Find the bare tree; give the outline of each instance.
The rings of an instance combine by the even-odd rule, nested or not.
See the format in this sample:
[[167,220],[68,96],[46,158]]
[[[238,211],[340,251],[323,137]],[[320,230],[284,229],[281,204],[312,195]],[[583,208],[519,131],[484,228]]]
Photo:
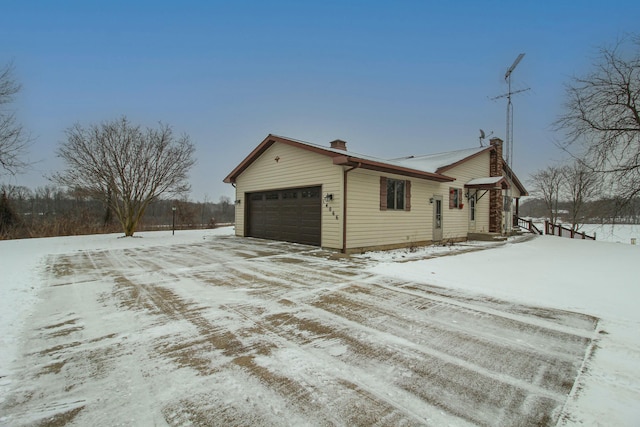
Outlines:
[[121,224],[126,236],[133,236],[140,219],[151,202],[163,194],[182,195],[189,191],[188,172],[195,162],[193,156],[195,149],[187,134],[176,138],[169,126],[161,124],[159,129],[143,128],[133,125],[123,116],[120,119],[85,128],[77,124],[65,131],[68,139],[59,146],[58,155],[65,160],[67,167],[65,171],[54,176],[55,181],[70,188],[81,188],[105,201]]
[[10,230],[19,219],[4,189],[0,194],[0,239],[4,238],[4,236],[8,234]]
[[561,194],[560,198],[566,198],[569,203],[569,217],[574,231],[578,231],[585,220],[587,203],[600,194],[601,184],[600,174],[597,173],[580,161],[576,160],[572,164],[562,168]]
[[564,132],[568,141],[562,147],[570,151],[581,146],[586,163],[594,171],[603,172],[611,185],[612,191],[617,197],[628,201],[640,194],[640,36],[633,36],[621,40],[612,47],[602,48],[591,72],[583,77],[574,77],[566,87],[565,113],[555,122],[556,129]]
[[30,141],[29,137],[17,120],[14,111],[7,106],[14,101],[15,95],[20,91],[21,87],[13,77],[13,66],[10,64],[0,69],[0,175],[4,172],[13,175],[21,171],[28,165],[24,158]]
[[546,208],[548,219],[552,224],[556,224],[558,219],[558,205],[560,198],[560,194],[563,183],[563,166],[549,166],[545,169],[543,169],[531,175],[531,180],[533,192],[544,201]]

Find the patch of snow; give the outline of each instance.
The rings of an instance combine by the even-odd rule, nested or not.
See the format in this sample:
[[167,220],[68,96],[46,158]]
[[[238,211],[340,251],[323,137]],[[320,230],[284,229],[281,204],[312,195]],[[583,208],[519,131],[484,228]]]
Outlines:
[[634,268],[640,257],[640,246],[624,245],[606,242],[570,239],[553,236],[540,236],[524,243],[510,244],[491,250],[460,254],[454,257],[441,257],[400,263],[389,261],[373,265],[369,271],[403,280],[474,292],[510,301],[589,314],[601,318],[599,328],[601,332],[595,353],[588,363],[587,373],[580,379],[579,390],[568,404],[571,413],[575,414],[571,420],[564,420],[565,424],[635,425],[640,418],[640,312],[638,305],[640,299],[640,273]]
[[[518,303],[582,313],[600,318],[595,335],[595,343],[564,409],[559,425],[636,425],[640,417],[640,314],[640,281],[634,268],[640,257],[640,246],[604,242],[606,226],[595,242],[543,236],[529,240],[511,239],[506,243],[476,242],[384,252],[372,252],[356,256],[353,260],[331,262],[318,258],[317,265],[305,265],[309,269],[323,269],[339,283],[368,275],[396,280],[395,285],[377,287],[383,291],[403,292],[409,305],[422,286],[436,286]],[[233,227],[212,230],[170,231],[139,233],[140,238],[119,238],[118,234],[7,241],[0,242],[0,296],[0,404],[14,383],[12,365],[17,357],[24,330],[29,327],[30,315],[41,297],[48,256],[86,252],[89,260],[96,251],[137,249],[150,251],[155,247],[176,245],[176,251],[190,251],[188,245],[220,235],[233,235]],[[271,356],[257,354],[254,361],[269,372],[289,372],[306,383],[310,398],[325,395],[312,392],[323,387],[336,387],[335,379],[352,374],[344,361],[353,355],[349,342],[329,337],[316,340],[312,346],[277,349]],[[207,389],[195,387],[192,400],[218,406],[242,403],[270,408],[273,412],[255,420],[274,424],[286,410],[287,402],[243,370],[237,369],[234,375],[220,375]],[[202,316],[212,315],[223,306],[245,308],[247,313],[263,310],[276,316],[287,307],[287,301],[274,299],[270,306],[253,306],[249,293],[237,293],[244,285],[239,283],[234,291],[203,292],[205,285],[188,277],[199,275],[199,265],[187,266],[177,262],[162,272],[177,275],[164,288],[198,298],[203,307]],[[280,285],[292,288],[286,296],[324,294],[323,283],[310,283],[298,261],[311,262],[307,259],[296,258],[296,245],[274,242],[268,246],[289,248],[284,253],[291,263],[272,266],[268,256],[254,263],[252,274],[263,286],[252,283],[251,292],[279,292]],[[147,328],[145,336],[136,333],[121,317],[113,316],[107,321],[123,344],[166,337],[185,331],[184,321]],[[401,366],[391,373],[389,366],[373,363],[357,372],[361,388],[398,395],[405,392],[397,388],[381,390],[386,384],[381,377],[411,378],[412,371]],[[138,388],[144,381],[126,376],[146,374],[134,364],[139,360],[136,354],[130,354],[132,371],[119,373],[121,382],[108,383],[123,401],[140,395],[139,406],[157,404],[144,398],[147,390]],[[173,391],[192,390],[203,378],[191,371],[166,368],[174,389],[155,390],[160,399],[169,400]],[[402,394],[396,401],[404,402],[405,411],[435,424],[451,422],[447,415],[426,411],[423,401]],[[124,274],[143,276],[141,282],[153,284],[164,279],[133,263],[129,265],[127,254],[118,252],[117,262],[128,268]],[[104,423],[164,423],[164,418],[136,419],[137,413],[104,414]],[[243,248],[244,252],[228,253],[228,262],[206,272],[223,281],[227,269],[234,269],[233,258],[259,255]],[[229,317],[218,321],[220,327],[232,331],[248,318],[240,311],[227,311]],[[73,312],[57,313],[52,305],[54,323],[74,322]],[[188,424],[178,403],[168,415],[174,422]],[[98,324],[78,324],[97,338],[104,332]],[[408,348],[395,333],[385,333],[386,344],[394,348],[394,340]],[[283,268],[285,279],[272,277],[269,268]],[[399,289],[397,280],[414,283],[415,289]],[[290,422],[298,425],[309,421],[301,413]],[[448,328],[462,328],[457,317],[451,317]],[[523,340],[522,334],[501,338],[498,331],[495,339]],[[626,240],[640,229],[635,226],[624,232]],[[372,334],[372,343],[376,343],[374,331],[362,329],[361,334]],[[328,402],[309,402],[323,407]],[[140,319],[150,322],[152,318],[140,315]],[[622,231],[611,232],[616,240]],[[339,422],[334,413],[327,418]],[[359,288],[369,292],[364,282]],[[102,308],[93,300],[96,310]],[[97,281],[90,286],[103,286]],[[81,403],[69,402],[70,407]]]
[[0,241],[1,254],[0,267],[2,273],[0,280],[0,349],[0,401],[4,400],[5,387],[11,379],[8,379],[10,362],[15,359],[20,334],[31,309],[37,301],[41,282],[38,278],[47,268],[45,261],[48,255],[69,253],[71,252],[149,247],[182,244],[201,240],[210,236],[233,234],[233,226],[208,230],[178,230],[173,236],[171,231],[139,232],[132,238],[124,238],[120,233],[83,236],[72,236]]

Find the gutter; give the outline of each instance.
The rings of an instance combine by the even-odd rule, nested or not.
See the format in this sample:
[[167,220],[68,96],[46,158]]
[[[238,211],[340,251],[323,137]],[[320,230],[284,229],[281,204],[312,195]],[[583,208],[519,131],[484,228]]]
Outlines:
[[451,182],[456,180],[451,177],[437,173],[433,173],[377,161],[370,160],[344,155],[333,157],[333,164],[341,166],[351,166],[386,173],[395,174],[439,182]]
[[348,169],[343,169],[343,211],[342,215],[343,221],[343,238],[342,253],[346,254],[347,248],[347,186],[347,174],[353,170],[359,168],[361,165],[361,163],[357,163],[356,165]]

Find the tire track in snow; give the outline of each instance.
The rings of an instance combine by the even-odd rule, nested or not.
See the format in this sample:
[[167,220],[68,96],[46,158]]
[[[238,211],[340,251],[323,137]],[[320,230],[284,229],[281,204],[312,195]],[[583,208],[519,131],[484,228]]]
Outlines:
[[[574,383],[568,371],[576,360],[581,367],[580,343],[590,341],[589,320],[568,314],[480,299],[463,293],[453,295],[409,283],[396,283],[365,272],[363,260],[329,260],[329,253],[316,248],[246,239],[223,238],[192,245],[78,253],[56,258],[50,271],[48,294],[57,301],[70,299],[59,307],[79,307],[54,315],[42,312],[38,335],[32,337],[31,347],[45,353],[31,352],[24,363],[35,362],[39,368],[25,370],[31,383],[12,398],[12,413],[26,417],[29,409],[40,411],[30,419],[44,415],[40,408],[50,408],[53,415],[76,410],[63,404],[78,395],[89,396],[75,417],[76,423],[132,422],[130,417],[172,425],[249,424],[437,425],[448,424],[503,425],[526,424],[554,425],[566,397],[564,381]],[[56,397],[27,394],[41,386]],[[98,388],[108,394],[102,402],[95,393]],[[562,338],[570,338],[562,354]],[[109,411],[122,411],[109,420]],[[95,328],[100,321],[109,327]]]

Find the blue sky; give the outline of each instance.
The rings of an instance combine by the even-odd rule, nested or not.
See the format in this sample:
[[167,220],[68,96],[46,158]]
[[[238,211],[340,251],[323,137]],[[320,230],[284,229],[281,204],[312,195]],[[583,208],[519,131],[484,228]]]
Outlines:
[[15,105],[19,119],[35,138],[29,158],[36,163],[31,171],[13,178],[2,175],[2,182],[33,187],[47,184],[46,176],[64,167],[54,153],[64,137],[64,130],[76,123],[87,125],[126,116],[139,125],[154,126],[159,122],[170,124],[177,133],[188,133],[196,145],[198,162],[191,174],[192,200],[217,200],[221,195],[233,197],[233,188],[221,181],[269,132],[324,145],[336,138],[346,140],[351,151],[386,158],[432,153],[478,146],[479,128],[505,139],[506,99],[490,100],[508,91],[503,74],[520,52],[527,54],[513,74],[513,89],[532,89],[514,97],[514,170],[523,179],[563,156],[552,143],[561,136],[551,131],[551,123],[562,110],[563,86],[571,76],[588,72],[599,45],[610,44],[628,32],[638,31],[640,1],[443,2],[439,1],[207,1],[113,1],[105,2],[4,0],[0,17],[0,65],[13,61],[16,77],[24,87]]

